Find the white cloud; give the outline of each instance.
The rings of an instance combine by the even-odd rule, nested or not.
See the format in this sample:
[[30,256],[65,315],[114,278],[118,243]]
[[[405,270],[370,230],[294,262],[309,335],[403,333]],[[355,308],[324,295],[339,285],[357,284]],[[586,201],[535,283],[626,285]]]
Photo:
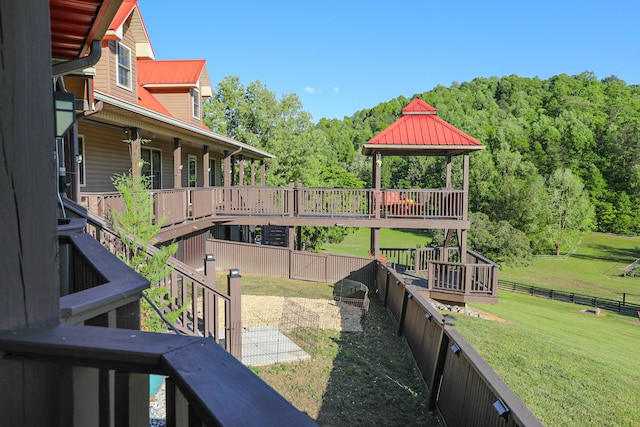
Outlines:
[[335,86],[332,89],[334,93],[339,93],[340,91],[339,87]]
[[318,94],[322,92],[318,89],[311,87],[305,87],[304,90],[305,93],[312,94]]

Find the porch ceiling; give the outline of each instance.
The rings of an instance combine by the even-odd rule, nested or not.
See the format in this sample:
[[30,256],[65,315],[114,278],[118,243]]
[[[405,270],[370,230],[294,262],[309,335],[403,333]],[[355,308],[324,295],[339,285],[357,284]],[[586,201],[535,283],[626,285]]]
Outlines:
[[87,55],[92,41],[101,39],[105,33],[112,18],[118,9],[123,0],[50,0],[51,49],[53,58],[62,59],[74,59]]

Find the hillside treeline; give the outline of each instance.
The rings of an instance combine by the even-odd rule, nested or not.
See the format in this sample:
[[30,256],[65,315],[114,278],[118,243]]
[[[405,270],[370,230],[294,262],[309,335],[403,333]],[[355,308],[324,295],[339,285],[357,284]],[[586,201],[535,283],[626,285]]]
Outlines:
[[[640,86],[627,84],[614,76],[600,80],[592,73],[586,72],[576,76],[558,75],[546,80],[514,76],[479,78],[463,83],[454,83],[449,87],[440,86],[416,95],[436,108],[441,118],[484,143],[487,149],[471,154],[470,187],[470,209],[474,224],[470,237],[473,247],[503,260],[524,257],[531,253],[559,252],[569,250],[583,232],[590,230],[626,234],[640,234]],[[296,106],[295,120],[288,120],[287,132],[293,123],[306,135],[309,145],[295,138],[295,149],[283,141],[274,154],[301,153],[285,156],[288,163],[311,155],[316,166],[310,170],[308,160],[303,170],[310,174],[309,185],[323,185],[322,176],[331,177],[331,184],[339,186],[343,180],[349,186],[359,182],[371,185],[370,160],[360,154],[362,145],[397,119],[411,99],[402,96],[340,120],[321,119],[315,126],[309,126],[310,118],[296,102],[296,95],[287,95],[279,101],[271,94],[271,105]],[[408,157],[404,158],[385,158],[382,167],[382,185],[386,188],[436,188],[444,186],[444,158]],[[266,135],[279,126],[255,129],[256,118],[246,121],[234,115],[236,129],[243,129],[253,136],[247,140],[245,133],[230,134],[269,150]],[[247,96],[247,90],[235,80],[236,89],[245,94],[234,110],[229,108],[229,97],[223,96],[225,79],[218,87],[218,96],[211,104],[219,117],[231,118],[240,104],[262,96]],[[229,131],[211,122],[215,130]],[[280,180],[296,179],[305,178],[284,176]],[[344,170],[357,179],[345,178]]]

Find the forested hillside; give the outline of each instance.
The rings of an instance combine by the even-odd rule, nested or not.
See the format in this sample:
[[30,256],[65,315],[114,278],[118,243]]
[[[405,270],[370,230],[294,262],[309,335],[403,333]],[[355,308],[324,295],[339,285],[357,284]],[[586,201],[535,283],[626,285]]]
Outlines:
[[[627,84],[613,76],[600,80],[590,72],[575,76],[559,75],[546,80],[513,76],[482,78],[448,87],[439,86],[417,95],[436,108],[440,117],[484,143],[487,148],[471,155],[470,209],[474,226],[470,234],[471,246],[503,260],[525,256],[527,252],[561,252],[569,250],[582,233],[590,229],[623,234],[640,234],[640,86]],[[305,185],[358,186],[360,181],[370,184],[370,161],[360,154],[361,146],[399,117],[401,109],[412,100],[402,96],[340,120],[321,119],[314,127],[295,94],[278,99],[258,82],[245,88],[236,80],[228,78],[221,82],[208,110],[212,128],[279,155],[274,181],[302,180]],[[382,185],[387,188],[431,188],[443,186],[444,158],[385,158],[382,169]],[[292,166],[299,161],[304,163],[299,167]],[[349,178],[345,170],[358,179]]]

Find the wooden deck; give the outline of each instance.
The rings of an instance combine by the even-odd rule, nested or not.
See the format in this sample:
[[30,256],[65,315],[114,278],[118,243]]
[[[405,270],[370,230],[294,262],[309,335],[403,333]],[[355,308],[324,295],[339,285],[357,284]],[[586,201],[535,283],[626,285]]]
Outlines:
[[[155,218],[166,216],[165,229],[198,222],[205,226],[218,222],[237,225],[249,225],[318,226],[335,226],[381,228],[443,228],[468,229],[470,225],[464,210],[465,191],[450,189],[392,189],[384,190],[362,189],[339,189],[287,187],[234,186],[157,190],[152,191],[155,202]],[[109,218],[111,209],[122,209],[122,200],[117,192],[104,193],[82,193],[81,202],[86,208],[102,217]]]

